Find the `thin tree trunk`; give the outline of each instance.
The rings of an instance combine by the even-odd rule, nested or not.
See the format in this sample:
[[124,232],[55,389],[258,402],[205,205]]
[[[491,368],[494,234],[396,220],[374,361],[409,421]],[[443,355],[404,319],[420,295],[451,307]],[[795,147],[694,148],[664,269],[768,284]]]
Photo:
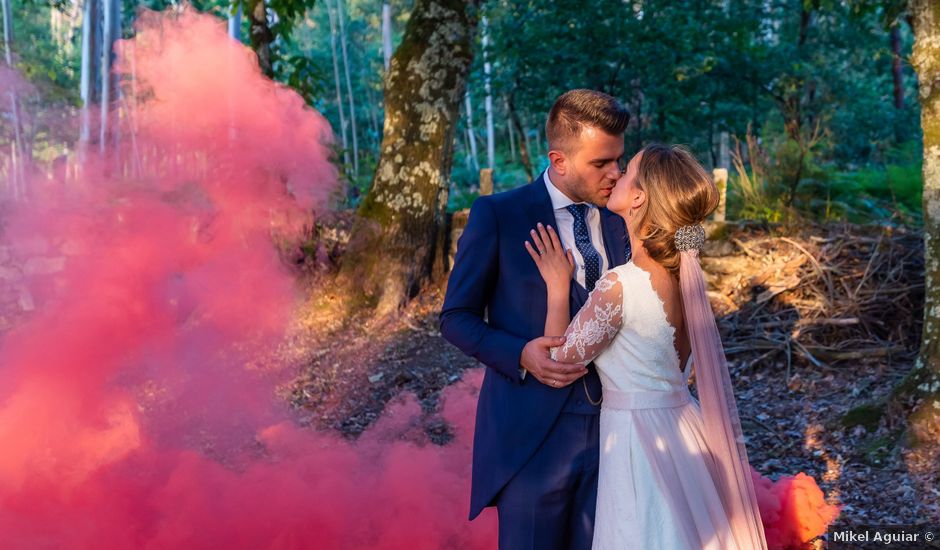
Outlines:
[[416,0],[401,44],[393,55],[385,82],[385,104],[386,120],[380,158],[371,189],[359,209],[348,250],[342,264],[341,277],[345,287],[361,296],[363,292],[379,317],[392,313],[417,294],[434,273],[442,273],[446,253],[442,246],[454,143],[454,131],[473,53],[473,39],[477,23],[474,16],[480,0]]
[[488,23],[486,16],[482,17],[483,36],[482,39],[482,45],[484,65],[485,110],[486,116],[487,144],[487,164],[488,168],[493,169],[495,164],[495,135],[493,113],[493,102],[491,88],[491,67],[488,57],[488,46],[489,42]]
[[542,141],[541,136],[541,132],[540,127],[536,126],[533,132],[535,137],[536,145],[536,156],[541,157],[543,153]]
[[57,9],[49,9],[50,19],[50,23],[49,27],[50,33],[56,46],[57,51],[61,49],[63,45],[62,34],[62,13]]
[[100,16],[99,0],[85,0],[83,19],[80,91],[82,102],[82,109],[80,139],[81,143],[86,144],[91,140],[91,109],[99,100],[98,78],[99,70],[99,64],[101,57],[99,20]]
[[238,0],[236,0],[230,3],[230,14],[228,18],[228,35],[237,41],[241,41],[242,3]]
[[4,51],[5,61],[8,67],[13,67],[12,48],[13,33],[12,28],[12,12],[10,0],[2,0],[3,31]]
[[[12,120],[14,129],[14,141],[12,145],[12,153],[10,157],[9,178],[9,187],[14,201],[25,197],[25,161],[26,151],[19,105],[19,98],[15,86],[10,86],[9,94]],[[2,8],[3,24],[4,58],[7,66],[13,69],[13,56],[12,51],[13,33],[11,0],[0,0],[0,8]]]
[[[517,158],[515,141],[516,139],[515,134],[514,125],[510,119],[506,125],[508,132],[511,156],[511,160],[513,163],[517,162]],[[508,116],[510,112],[508,104],[508,100],[504,97],[504,107]]]
[[530,165],[530,169],[526,171],[532,170],[531,160],[532,156],[538,156],[538,152],[533,149],[530,135],[528,129],[523,125],[520,130],[523,136],[522,142],[524,145],[524,150],[526,151],[529,161]]
[[925,247],[925,292],[924,321],[920,351],[913,375],[909,378],[910,386],[915,388],[915,393],[926,398],[911,417],[910,424],[915,441],[940,436],[940,316],[940,118],[936,115],[940,110],[940,4],[934,0],[912,0],[910,6],[915,37],[915,42],[911,60],[918,76],[923,136],[923,200]]
[[462,132],[455,140],[456,144],[462,147],[459,151],[463,156],[465,163],[468,172],[473,170],[473,161],[470,150],[470,147],[466,132]]
[[473,120],[473,113],[470,94],[468,89],[465,95],[465,109],[467,120],[467,134],[473,167],[475,171],[479,171],[479,165],[477,149],[477,145],[474,133]]
[[[795,142],[800,149],[799,162],[794,173],[790,174],[788,195],[784,205],[789,208],[793,206],[797,190],[801,181],[804,168],[804,160],[808,152],[808,148],[803,131],[803,97],[804,91],[808,92],[807,103],[811,102],[814,92],[814,86],[812,82],[808,82],[804,85],[797,86],[793,92],[780,99],[786,135]],[[806,42],[810,25],[812,21],[812,12],[806,9],[805,5],[801,6],[799,31],[797,45],[797,55],[801,58],[801,52]]]
[[111,73],[113,49],[113,45],[116,39],[115,32],[115,27],[118,23],[116,16],[118,15],[117,10],[116,0],[103,0],[102,8],[103,14],[101,63],[100,79],[101,98],[99,140],[99,148],[101,152],[105,151],[108,145],[108,137],[110,133],[109,123],[110,109],[113,91]]
[[904,106],[904,98],[903,77],[899,26],[897,22],[891,27],[890,34],[890,41],[893,54],[892,63],[893,88],[894,94],[894,107],[901,110]]
[[[368,107],[368,111],[372,136],[378,136],[380,132],[377,110],[377,100],[374,91],[370,85],[366,85],[365,87],[367,95]],[[369,82],[363,66],[360,69],[360,80],[363,82]],[[377,140],[372,139],[372,143],[377,145]]]
[[249,22],[249,37],[251,46],[258,56],[259,65],[264,75],[273,79],[273,61],[271,47],[274,37],[268,22],[266,4],[264,0],[245,0],[246,12]]
[[639,151],[642,147],[644,136],[644,96],[638,87],[636,90],[637,95],[635,113],[636,111],[636,122],[637,120],[634,146],[634,150]]
[[70,0],[64,12],[56,9],[50,11],[56,15],[57,41],[57,46],[65,58],[71,58],[74,49],[73,40],[76,24],[82,12],[82,7],[78,0]]
[[388,71],[390,60],[392,56],[392,12],[390,4],[388,2],[384,2],[382,8],[382,37],[384,64],[385,70]]
[[523,129],[518,113],[516,111],[514,103],[514,90],[507,98],[507,105],[511,123],[515,128],[517,135],[522,136],[519,140],[519,150],[522,163],[528,178],[532,180],[534,177],[532,164],[529,156],[528,137]]
[[349,115],[351,126],[351,132],[353,151],[353,176],[358,179],[359,167],[359,153],[357,132],[356,113],[350,74],[349,59],[347,52],[347,38],[344,21],[344,5],[342,0],[336,0],[339,26],[340,40],[347,91],[347,97],[349,104]]
[[331,48],[336,96],[336,102],[338,111],[340,126],[341,143],[343,148],[344,173],[351,164],[347,136],[347,126],[346,122],[341,89],[341,81],[336,43],[337,43],[337,27],[336,16],[333,6],[328,0],[327,5],[328,14],[331,30],[331,38],[330,42]]
[[[237,109],[236,92],[231,84],[225,87],[226,93],[226,101],[228,120],[227,136],[229,145],[233,145],[236,141],[238,137],[238,133],[237,126],[235,122]],[[235,41],[241,43],[242,11],[242,0],[230,0],[228,22],[228,35]],[[226,50],[226,62],[233,65],[235,61],[233,58],[237,53],[233,48]]]
[[130,101],[125,97],[125,102],[129,103],[128,108],[129,131],[131,139],[132,155],[132,177],[137,180],[143,172],[143,168],[139,144],[137,140],[138,128],[137,108],[138,94],[138,86],[136,56],[136,43],[132,43],[129,47],[129,53],[131,74],[130,83]]

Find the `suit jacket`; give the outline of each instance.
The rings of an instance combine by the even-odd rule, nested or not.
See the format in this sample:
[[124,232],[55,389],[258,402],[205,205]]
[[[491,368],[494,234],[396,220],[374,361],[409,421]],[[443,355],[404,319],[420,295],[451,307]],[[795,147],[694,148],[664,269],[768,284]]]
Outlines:
[[[544,385],[532,376],[520,377],[521,350],[529,340],[543,335],[547,306],[546,285],[523,244],[538,222],[556,227],[554,211],[542,176],[534,182],[507,192],[478,198],[473,204],[466,227],[460,239],[440,318],[441,334],[465,353],[477,359],[487,367],[478,401],[473,449],[472,480],[470,519],[474,519],[485,507],[491,505],[499,492],[539,448],[573,391],[584,392],[581,381],[559,389]],[[623,219],[606,209],[601,209],[601,223],[609,267],[625,264],[629,244]],[[571,316],[587,301],[588,292],[572,279]],[[594,396],[600,396],[600,385],[595,369],[589,365],[588,381]]]

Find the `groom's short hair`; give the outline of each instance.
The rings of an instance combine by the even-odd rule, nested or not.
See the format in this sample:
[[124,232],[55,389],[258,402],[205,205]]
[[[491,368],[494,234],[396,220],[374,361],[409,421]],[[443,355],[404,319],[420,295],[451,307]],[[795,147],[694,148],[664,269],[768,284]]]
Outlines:
[[578,138],[586,126],[598,128],[611,135],[624,134],[630,115],[626,108],[615,98],[605,93],[587,89],[573,89],[558,97],[550,110],[546,124],[546,134],[550,149],[559,150],[566,150],[573,138]]

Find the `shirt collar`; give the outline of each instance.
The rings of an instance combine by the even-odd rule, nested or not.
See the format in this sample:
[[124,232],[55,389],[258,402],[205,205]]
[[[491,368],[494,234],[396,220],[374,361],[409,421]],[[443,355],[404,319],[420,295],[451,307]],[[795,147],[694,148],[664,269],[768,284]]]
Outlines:
[[[556,210],[564,209],[568,206],[576,203],[568,197],[554,185],[550,178],[548,169],[546,169],[543,176],[551,201],[553,209]],[[580,203],[582,204],[586,204],[591,208],[595,205],[588,203]]]

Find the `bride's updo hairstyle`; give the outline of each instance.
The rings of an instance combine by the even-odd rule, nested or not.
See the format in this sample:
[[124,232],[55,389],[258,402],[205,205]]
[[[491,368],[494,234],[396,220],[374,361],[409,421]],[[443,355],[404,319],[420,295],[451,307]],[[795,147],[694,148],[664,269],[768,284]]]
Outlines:
[[680,227],[701,224],[717,207],[719,200],[718,190],[712,178],[689,150],[681,145],[652,144],[643,148],[637,169],[637,186],[646,193],[646,200],[637,212],[637,227],[641,228],[639,237],[651,258],[668,269],[673,276],[678,278],[680,259],[675,240],[676,232]]

